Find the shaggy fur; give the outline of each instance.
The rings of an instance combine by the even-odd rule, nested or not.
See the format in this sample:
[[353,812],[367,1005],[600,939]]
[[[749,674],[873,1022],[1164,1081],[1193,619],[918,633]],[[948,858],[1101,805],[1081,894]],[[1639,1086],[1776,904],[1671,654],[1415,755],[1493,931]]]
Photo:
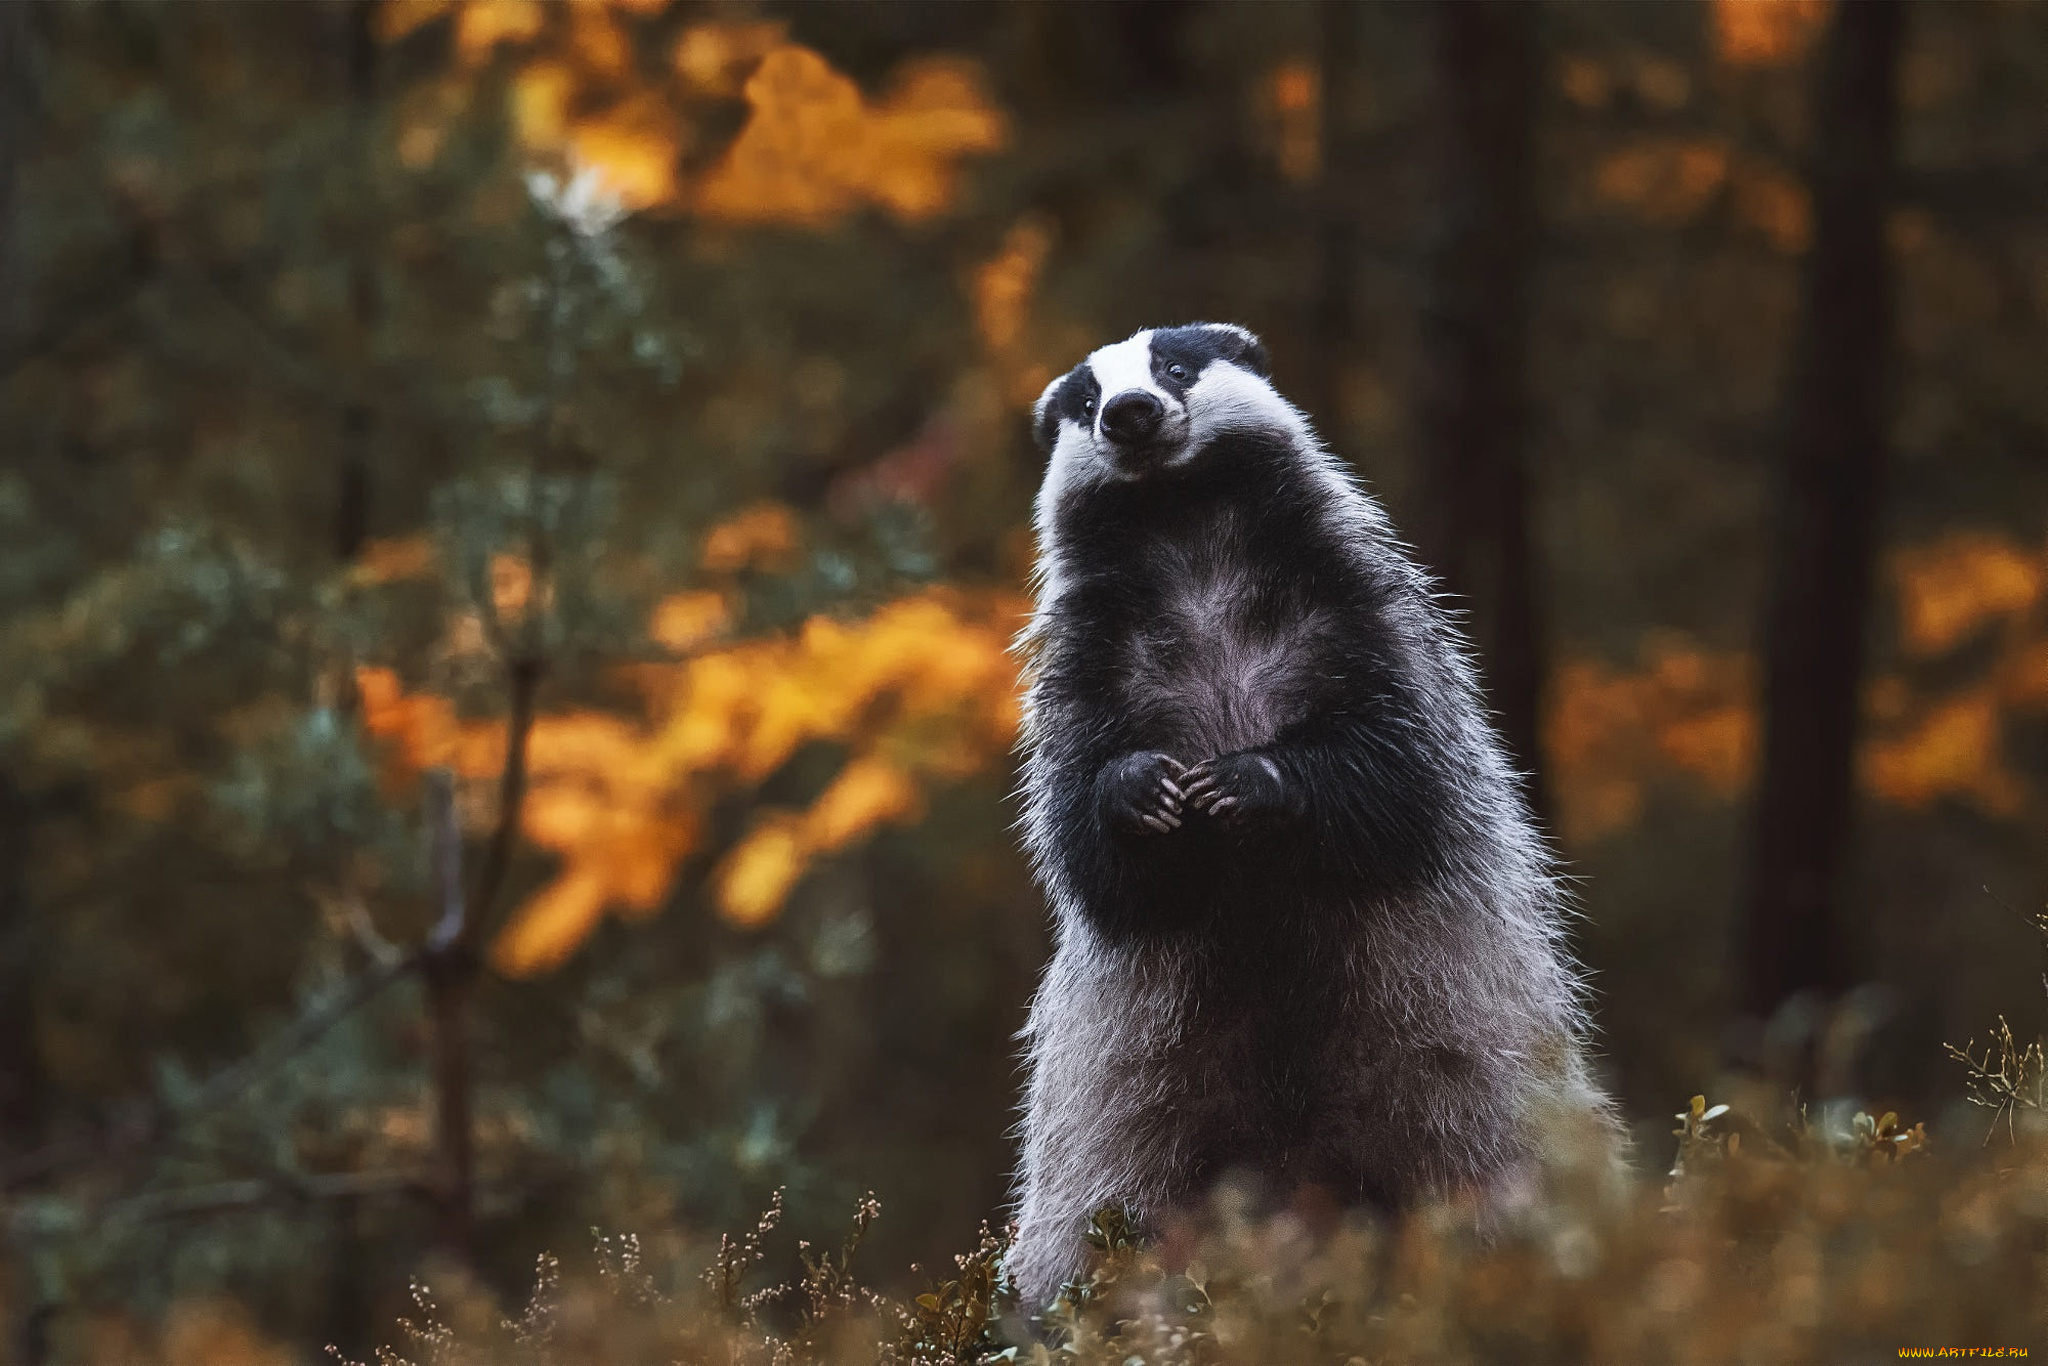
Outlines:
[[1531,1108],[1560,1096],[1605,1113],[1584,1072],[1581,982],[1563,946],[1561,888],[1484,707],[1460,637],[1375,503],[1269,384],[1263,346],[1243,328],[1199,325],[1145,332],[1101,350],[1046,389],[1035,418],[1051,462],[1036,507],[1040,558],[1038,607],[1021,643],[1029,662],[1022,830],[1056,918],[1058,942],[1025,1028],[1029,1070],[1012,1271],[1027,1302],[1045,1302],[1081,1264],[1088,1215],[1116,1203],[1152,1225],[1198,1206],[1221,1175],[1242,1172],[1284,1200],[1314,1187],[1346,1204],[1392,1209],[1433,1193],[1504,1190],[1529,1174]]

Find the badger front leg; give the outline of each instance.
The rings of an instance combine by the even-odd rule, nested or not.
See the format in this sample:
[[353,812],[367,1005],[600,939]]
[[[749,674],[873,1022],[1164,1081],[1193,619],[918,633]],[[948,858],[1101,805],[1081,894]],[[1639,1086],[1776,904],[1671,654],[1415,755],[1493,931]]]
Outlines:
[[1227,826],[1251,825],[1301,814],[1300,794],[1272,757],[1256,749],[1231,753],[1206,760],[1185,771],[1182,788],[1187,804]]
[[1338,715],[1304,722],[1265,745],[1216,757],[1188,769],[1181,784],[1188,808],[1203,812],[1222,829],[1287,847],[1304,871],[1331,875],[1356,888],[1389,889],[1416,885],[1443,865],[1455,836],[1448,760],[1417,743],[1418,730],[1391,716]]

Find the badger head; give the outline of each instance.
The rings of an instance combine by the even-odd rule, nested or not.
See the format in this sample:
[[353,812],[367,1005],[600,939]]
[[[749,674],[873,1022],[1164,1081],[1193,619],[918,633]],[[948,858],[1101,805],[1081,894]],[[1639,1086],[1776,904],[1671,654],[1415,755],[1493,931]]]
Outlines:
[[1263,343],[1247,329],[1227,324],[1197,324],[1141,331],[1124,341],[1100,348],[1046,389],[1034,409],[1037,439],[1052,459],[1047,476],[1048,491],[1113,480],[1135,480],[1181,466],[1193,459],[1217,432],[1234,427],[1298,423],[1299,417],[1268,385],[1269,365]]

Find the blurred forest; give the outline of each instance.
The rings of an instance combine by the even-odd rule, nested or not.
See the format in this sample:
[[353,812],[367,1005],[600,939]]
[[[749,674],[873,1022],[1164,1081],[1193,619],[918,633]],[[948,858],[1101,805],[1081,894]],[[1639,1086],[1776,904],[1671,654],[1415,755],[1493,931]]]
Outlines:
[[1658,1164],[1672,1104],[1729,1072],[1914,1118],[1964,1148],[1986,1127],[1941,1045],[1981,1035],[2002,1009],[2029,1039],[2045,1014],[2029,916],[2048,896],[2048,6],[2006,0],[1483,3],[333,0],[286,5],[0,0],[0,1292],[10,1361],[273,1362],[369,1350],[422,1266],[460,1267],[516,1295],[540,1250],[585,1247],[592,1227],[684,1242],[745,1222],[781,1187],[795,1228],[833,1228],[870,1188],[888,1211],[863,1254],[882,1280],[965,1245],[1005,1201],[1018,1029],[1048,932],[1010,831],[1016,632],[1029,603],[1030,401],[1092,347],[1156,322],[1236,320],[1268,339],[1280,389],[1305,407],[1466,605],[1495,706],[1578,879],[1607,1073]]

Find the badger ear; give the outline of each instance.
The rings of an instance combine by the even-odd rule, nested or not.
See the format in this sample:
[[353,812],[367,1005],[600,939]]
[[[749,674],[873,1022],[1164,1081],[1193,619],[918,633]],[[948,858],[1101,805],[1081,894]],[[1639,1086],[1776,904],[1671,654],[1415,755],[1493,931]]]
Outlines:
[[1056,441],[1058,422],[1051,410],[1054,397],[1068,376],[1062,375],[1051,380],[1035,403],[1033,409],[1033,436],[1042,452],[1049,455]]
[[1222,352],[1224,358],[1262,378],[1271,378],[1270,360],[1265,345],[1256,334],[1245,328],[1232,324],[1210,324],[1214,329],[1230,340]]

